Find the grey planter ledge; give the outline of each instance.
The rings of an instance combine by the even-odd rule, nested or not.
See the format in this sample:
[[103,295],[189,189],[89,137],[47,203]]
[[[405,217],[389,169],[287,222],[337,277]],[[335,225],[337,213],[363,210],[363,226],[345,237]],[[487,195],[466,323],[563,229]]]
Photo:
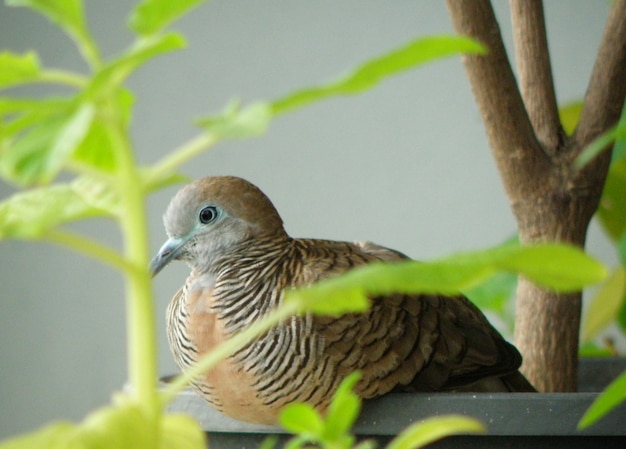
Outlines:
[[[429,417],[454,413],[475,417],[486,425],[489,434],[478,436],[456,436],[447,438],[428,447],[435,448],[557,448],[626,448],[626,404],[622,404],[589,429],[579,432],[576,427],[581,417],[603,388],[626,369],[626,359],[620,358],[582,359],[579,369],[579,383],[581,392],[540,394],[526,393],[484,393],[390,394],[374,400],[366,401],[354,431],[362,439],[375,439],[382,445],[413,423]],[[257,448],[268,435],[281,435],[284,439],[289,438],[281,428],[243,423],[229,418],[214,410],[189,388],[179,395],[167,409],[172,412],[183,412],[196,418],[209,435],[211,448]]]

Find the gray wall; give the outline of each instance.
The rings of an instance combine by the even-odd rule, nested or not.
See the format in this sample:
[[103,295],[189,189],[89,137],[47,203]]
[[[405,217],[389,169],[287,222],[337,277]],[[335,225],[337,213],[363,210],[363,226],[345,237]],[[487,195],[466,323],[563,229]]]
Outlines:
[[[486,142],[484,130],[458,57],[390,79],[373,91],[357,97],[333,99],[278,119],[264,138],[224,144],[185,166],[183,172],[194,178],[218,174],[233,174],[248,178],[268,193],[282,214],[288,231],[295,236],[374,241],[401,250],[415,258],[429,258],[457,251],[495,245],[514,233],[514,223]],[[230,0],[208,3],[175,26],[189,38],[188,50],[161,58],[138,72],[129,82],[138,95],[133,134],[141,162],[151,163],[195,134],[191,119],[220,110],[233,95],[246,101],[274,98],[293,88],[331,79],[363,60],[421,35],[452,32],[443,2],[398,0],[382,2],[377,0],[259,1]],[[121,388],[125,380],[125,325],[123,288],[116,272],[50,245],[9,241],[0,243],[0,437],[19,433],[52,419],[78,419],[94,407],[107,403],[112,392]],[[582,97],[605,21],[609,1],[548,1],[547,20],[559,101],[564,102]],[[83,69],[67,39],[36,14],[0,6],[0,47],[20,51],[36,47],[47,65]],[[130,41],[122,19],[132,2],[88,2],[89,19],[106,55],[113,55]],[[161,373],[171,373],[175,368],[166,346],[163,315],[168,300],[184,280],[187,268],[179,264],[169,268],[156,279]],[[155,251],[164,239],[160,216],[176,188],[171,188],[149,199],[150,239]],[[112,224],[96,222],[77,226],[79,230],[101,237],[108,244],[119,245],[119,236]],[[597,229],[590,234],[590,250],[610,262],[615,258]],[[497,10],[510,52],[510,26],[506,2],[496,1]],[[9,196],[11,188],[0,184],[0,197]]]

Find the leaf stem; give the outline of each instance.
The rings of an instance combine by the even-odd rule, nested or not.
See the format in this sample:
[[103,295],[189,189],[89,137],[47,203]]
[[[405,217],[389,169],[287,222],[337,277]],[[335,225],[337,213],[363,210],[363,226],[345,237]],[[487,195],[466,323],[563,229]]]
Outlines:
[[35,82],[39,82],[65,85],[79,89],[84,88],[88,82],[82,75],[65,70],[49,69],[41,72],[38,77],[33,80]]
[[79,235],[71,232],[57,229],[50,229],[42,236],[46,241],[66,247],[90,257],[114,268],[118,269],[123,272],[131,272],[136,268],[130,264],[116,251],[91,239]]
[[152,176],[157,179],[164,177],[168,174],[172,173],[182,165],[200,154],[217,143],[218,139],[213,133],[202,133],[179,147],[156,163],[150,169]]
[[94,71],[98,69],[102,66],[102,61],[98,49],[90,35],[86,32],[76,36],[75,41],[77,45],[80,52],[85,60]]

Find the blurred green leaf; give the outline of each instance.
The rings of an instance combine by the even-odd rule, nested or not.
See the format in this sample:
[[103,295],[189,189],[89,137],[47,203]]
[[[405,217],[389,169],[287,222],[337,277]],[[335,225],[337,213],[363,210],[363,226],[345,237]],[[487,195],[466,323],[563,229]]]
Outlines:
[[69,422],[56,422],[47,425],[41,429],[22,435],[17,436],[0,442],[0,449],[56,449],[60,448],[67,449],[85,449],[85,445],[79,445],[73,439],[75,426]]
[[609,348],[599,345],[591,341],[587,341],[589,342],[582,343],[579,349],[578,353],[579,357],[590,357],[588,358],[597,357],[609,357],[615,354]]
[[92,98],[96,101],[103,95],[110,95],[111,91],[119,88],[132,72],[146,62],[161,54],[183,48],[185,45],[185,41],[183,37],[174,33],[156,36],[141,39],[122,55],[105,66],[97,73],[93,79],[90,87],[86,94],[88,98]]
[[622,304],[619,310],[616,318],[616,322],[619,327],[624,334],[626,334],[626,297],[624,297],[623,301],[622,299]]
[[[82,141],[73,154],[72,161],[79,164],[88,166],[99,171],[109,172],[113,172],[116,167],[116,162],[114,144],[111,140],[110,133],[111,124],[107,117],[102,117],[100,112]],[[128,130],[132,115],[132,108],[134,104],[134,97],[130,92],[123,88],[118,88],[111,97],[108,103],[109,110],[105,114],[114,114],[125,130]]]
[[20,186],[28,186],[45,183],[52,175],[48,169],[48,161],[51,143],[62,131],[70,115],[55,116],[45,117],[29,129],[25,130],[16,141],[7,141],[1,149],[0,172],[5,179]]
[[580,155],[576,159],[574,165],[578,168],[582,168],[599,154],[608,149],[617,141],[621,141],[626,139],[626,120],[623,115],[618,124],[600,135],[584,149]]
[[626,399],[626,372],[624,372],[610,384],[592,404],[582,417],[578,425],[579,430],[585,429],[589,427]]
[[72,101],[65,98],[44,98],[40,99],[20,98],[0,98],[0,117],[15,117],[21,114],[32,113],[37,112],[39,116],[48,115],[64,110],[67,110],[71,102]]
[[401,48],[392,50],[388,53],[370,60],[361,65],[348,75],[336,81],[323,85],[297,91],[273,102],[272,109],[275,115],[283,113],[291,109],[303,106],[330,96],[341,95],[350,95],[362,92],[373,87],[385,78],[437,59],[462,53],[485,54],[485,48],[477,42],[466,37],[452,36],[434,36],[416,40]]
[[87,218],[106,215],[105,211],[88,205],[71,184],[57,184],[55,185],[33,189],[17,193],[0,203],[0,239],[7,238],[14,238],[29,239],[41,237],[44,232],[61,224]]
[[588,255],[578,248],[562,244],[539,244],[539,245],[520,247],[502,251],[500,258],[495,254],[494,263],[500,269],[519,273],[540,285],[564,292],[579,290],[588,285],[602,281],[608,274],[606,267],[602,264]]
[[564,130],[567,135],[571,135],[575,129],[578,124],[583,105],[583,101],[574,101],[563,106],[559,108],[559,114],[560,120]]
[[444,416],[429,418],[413,425],[408,428],[390,442],[386,449],[415,449],[423,447],[447,436],[459,434],[470,434],[485,433],[486,430],[483,424],[473,418],[459,415]]
[[84,30],[84,23],[83,6],[82,1],[78,0],[6,0],[6,4],[10,6],[25,7],[29,7],[39,12],[47,17],[47,18],[72,34],[80,33],[81,30]]
[[6,178],[21,185],[45,184],[50,182],[60,173],[66,162],[83,140],[91,125],[94,115],[94,109],[92,105],[85,103],[67,116],[54,116],[43,121],[29,131],[12,145],[2,151],[2,159],[0,163],[0,170]]
[[284,428],[293,433],[305,437],[313,438],[319,436],[323,432],[324,426],[323,420],[319,413],[309,404],[301,403],[293,403],[284,407],[279,416],[279,422]]
[[621,237],[626,231],[626,192],[626,157],[614,162],[609,169],[600,203],[597,212],[598,217],[609,237],[615,241]]
[[543,286],[559,291],[576,291],[587,285],[602,281],[607,275],[606,267],[577,248],[561,244],[540,244],[535,246],[501,247],[485,251],[459,254],[442,260],[426,263],[411,261],[387,264],[379,263],[370,264],[350,271],[343,275],[319,282],[311,286],[287,292],[286,301],[299,300],[308,311],[324,314],[341,314],[353,307],[357,311],[366,305],[368,296],[373,297],[395,293],[413,294],[422,293],[452,295],[469,290],[499,271],[518,273]]
[[199,126],[203,127],[205,130],[214,134],[218,140],[255,137],[264,133],[270,124],[272,117],[272,111],[269,104],[260,102],[252,104],[244,108],[241,108],[239,101],[235,101],[230,103],[222,113],[216,116],[202,119],[198,121]]
[[342,438],[348,435],[356,420],[360,412],[361,406],[361,400],[353,390],[355,386],[362,376],[359,372],[354,372],[344,379],[334,394],[333,399],[326,413],[325,419],[326,423],[326,428],[324,433],[326,438],[332,441]]
[[189,416],[181,414],[166,415],[162,418],[160,439],[158,449],[206,449],[208,446],[206,440],[206,434],[197,421]]
[[584,322],[581,338],[583,342],[589,341],[607,326],[615,321],[623,304],[624,296],[626,292],[626,271],[623,266],[618,266],[608,279],[600,288],[591,300]]
[[620,260],[622,265],[626,267],[626,231],[619,236],[619,237],[617,241],[617,249]]
[[83,8],[83,2],[80,0],[6,0],[8,6],[28,7],[42,14],[51,21],[57,24],[68,34],[73,38],[89,62],[94,63],[98,60],[97,50],[92,38],[87,30]]
[[114,186],[114,180],[110,179],[102,179],[86,176],[81,176],[72,181],[71,187],[79,199],[89,208],[95,209],[104,213],[110,216],[119,216],[120,212],[119,205],[119,192]]
[[[626,269],[626,231],[621,236],[617,243],[617,248],[621,263],[622,269]],[[622,332],[626,333],[626,294],[620,309],[617,316],[617,323],[620,328]]]
[[489,309],[501,315],[507,313],[507,308],[516,288],[518,278],[516,274],[512,273],[496,273],[492,277],[469,290],[463,292],[472,302],[482,309]]
[[130,18],[130,27],[136,32],[142,35],[148,35],[157,33],[174,21],[188,12],[188,11],[202,3],[204,0],[145,0],[136,6]]
[[0,449],[59,449],[102,449],[106,448],[127,449],[147,448],[196,449],[206,449],[205,433],[192,418],[182,415],[164,415],[153,417],[146,414],[144,408],[125,397],[118,397],[114,401],[114,405],[101,408],[93,412],[80,424],[73,424],[64,422],[54,423],[36,431],[7,440],[0,444]]
[[41,71],[39,60],[36,53],[30,52],[20,55],[5,51],[0,52],[0,89],[6,88],[37,79]]

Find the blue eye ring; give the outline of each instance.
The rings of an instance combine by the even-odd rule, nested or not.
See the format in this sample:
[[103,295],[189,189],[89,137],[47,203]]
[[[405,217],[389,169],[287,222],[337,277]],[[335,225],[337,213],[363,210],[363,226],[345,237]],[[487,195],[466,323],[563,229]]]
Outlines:
[[207,206],[200,210],[198,217],[200,222],[204,224],[208,224],[216,220],[218,216],[218,209],[214,206]]

